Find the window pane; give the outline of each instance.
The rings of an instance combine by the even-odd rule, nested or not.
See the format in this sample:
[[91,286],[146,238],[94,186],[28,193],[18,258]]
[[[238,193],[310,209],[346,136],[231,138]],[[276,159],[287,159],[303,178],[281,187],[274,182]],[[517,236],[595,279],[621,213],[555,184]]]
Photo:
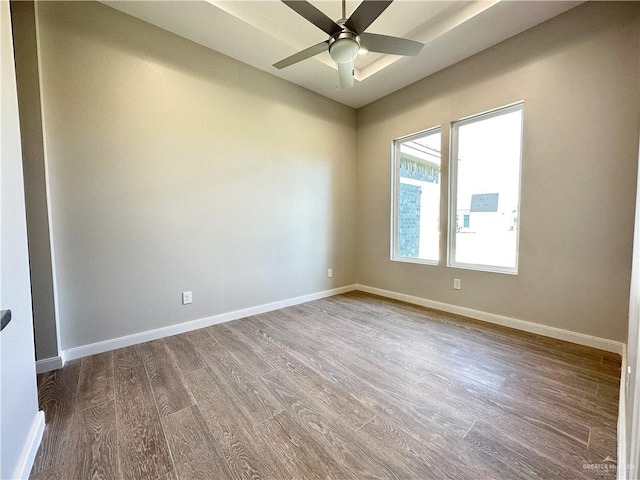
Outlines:
[[450,254],[450,264],[513,272],[517,272],[522,122],[522,104],[455,123],[453,134],[454,139],[452,168],[454,181],[452,197],[457,218],[451,220],[452,224]]
[[395,176],[396,182],[394,190],[396,197],[394,201],[394,246],[393,259],[412,259],[437,264],[439,257],[439,233],[441,138],[440,128],[399,140],[395,140]]

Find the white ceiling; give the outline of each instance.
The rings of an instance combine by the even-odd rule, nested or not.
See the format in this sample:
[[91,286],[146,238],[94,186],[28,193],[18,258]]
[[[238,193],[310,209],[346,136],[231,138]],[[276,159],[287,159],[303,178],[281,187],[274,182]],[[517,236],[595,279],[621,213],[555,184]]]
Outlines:
[[[335,65],[327,52],[281,70],[275,69],[272,64],[305,48],[326,40],[327,35],[278,0],[246,1],[241,0],[143,1],[123,1],[103,0],[105,4],[176,34],[349,106],[358,108],[479,52],[582,3],[578,1],[457,1],[395,0],[369,28],[367,32],[403,37],[426,43],[418,57],[404,57],[369,53],[358,58],[356,62],[355,87],[340,91]],[[334,20],[341,18],[341,2],[337,0],[312,0],[313,4]],[[360,0],[347,0],[347,17],[356,9]]]

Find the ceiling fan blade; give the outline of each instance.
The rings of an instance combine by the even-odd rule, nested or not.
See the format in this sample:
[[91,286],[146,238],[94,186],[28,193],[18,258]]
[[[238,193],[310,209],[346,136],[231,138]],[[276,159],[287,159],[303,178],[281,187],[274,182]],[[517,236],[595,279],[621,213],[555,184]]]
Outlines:
[[272,65],[276,68],[280,69],[284,68],[314,56],[327,50],[328,48],[328,41],[325,41],[310,47],[299,52],[278,62]]
[[309,2],[302,0],[283,0],[281,1],[297,13],[322,30],[329,35],[332,36],[342,31],[340,26]]
[[367,27],[372,24],[385,9],[391,4],[393,0],[363,0],[344,25],[358,34],[362,34]]
[[343,90],[347,88],[353,87],[354,83],[354,74],[353,76],[354,62],[349,62],[347,63],[338,63],[338,72],[341,89]]
[[416,41],[395,37],[383,35],[367,33],[360,34],[361,46],[372,52],[409,56],[418,56],[425,44]]

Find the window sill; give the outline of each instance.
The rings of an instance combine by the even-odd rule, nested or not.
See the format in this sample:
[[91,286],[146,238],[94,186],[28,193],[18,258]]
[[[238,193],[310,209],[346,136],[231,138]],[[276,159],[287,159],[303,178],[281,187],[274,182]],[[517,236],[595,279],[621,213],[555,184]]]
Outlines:
[[391,257],[390,260],[396,262],[407,263],[427,265],[435,266],[439,265],[439,262],[437,261],[423,259],[403,257]]
[[518,275],[518,269],[509,268],[505,267],[495,267],[482,265],[468,264],[458,263],[454,264],[448,263],[446,267],[452,268],[470,270],[479,271],[488,273],[492,273],[512,275]]

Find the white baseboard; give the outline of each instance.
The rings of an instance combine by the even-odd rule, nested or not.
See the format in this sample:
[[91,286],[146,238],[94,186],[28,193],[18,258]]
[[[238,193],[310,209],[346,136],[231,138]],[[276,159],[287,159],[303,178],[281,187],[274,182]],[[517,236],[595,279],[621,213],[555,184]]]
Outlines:
[[43,366],[36,365],[38,370],[48,365],[58,365],[62,362],[109,351],[214,325],[291,306],[356,290],[468,317],[487,322],[591,347],[619,354],[623,352],[623,343],[522,320],[404,294],[364,285],[356,284],[247,308],[165,327],[72,348],[62,352],[62,357],[42,360]]
[[355,289],[361,291],[426,307],[475,319],[557,339],[595,348],[619,354],[623,352],[623,343],[575,332],[500,315],[490,313],[409,295],[364,285],[356,285]]
[[356,290],[354,285],[347,286],[319,292],[234,311],[182,323],[148,331],[142,332],[65,350],[63,356],[64,360],[72,360],[125,347],[198,329],[276,310]]
[[64,360],[63,355],[60,356],[47,358],[45,359],[36,361],[36,373],[38,374],[59,369],[64,366]]
[[38,411],[33,421],[28,438],[20,458],[13,475],[12,479],[28,479],[39,447],[41,442],[45,426],[45,416],[43,411]]

